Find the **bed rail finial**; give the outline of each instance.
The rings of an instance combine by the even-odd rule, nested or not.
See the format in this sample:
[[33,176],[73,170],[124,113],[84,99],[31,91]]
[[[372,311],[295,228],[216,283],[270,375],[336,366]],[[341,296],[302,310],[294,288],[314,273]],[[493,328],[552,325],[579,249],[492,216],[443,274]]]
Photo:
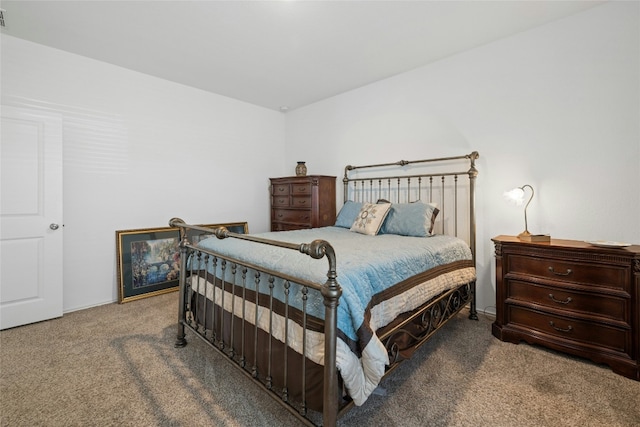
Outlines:
[[169,226],[172,227],[179,228],[179,230],[180,244],[187,243],[186,238],[187,235],[186,230],[184,227],[187,224],[181,218],[176,217],[172,218],[171,218],[169,222]]
[[170,219],[169,224],[170,227],[180,227],[186,225],[186,223],[181,218],[175,217]]
[[228,237],[230,232],[229,231],[226,227],[222,226],[218,227],[216,227],[213,232],[214,235],[219,239],[224,239]]
[[478,172],[475,166],[475,162],[479,157],[479,153],[476,151],[474,151],[468,155],[467,156],[467,157],[470,161],[470,168],[468,172],[470,177],[474,177],[478,175]]
[[348,172],[354,169],[355,169],[355,167],[351,165],[346,165],[348,166],[345,166],[344,176],[343,180],[344,182],[348,181]]

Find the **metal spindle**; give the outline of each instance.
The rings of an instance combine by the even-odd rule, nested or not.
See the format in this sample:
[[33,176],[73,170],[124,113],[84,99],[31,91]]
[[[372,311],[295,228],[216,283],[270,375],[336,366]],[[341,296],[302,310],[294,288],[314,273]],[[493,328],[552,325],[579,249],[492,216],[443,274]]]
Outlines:
[[255,303],[254,326],[254,340],[253,349],[254,357],[252,371],[252,377],[257,379],[258,375],[257,360],[258,338],[258,310],[259,306],[260,276],[260,272],[256,270],[255,277]]
[[446,217],[445,212],[445,207],[444,203],[445,199],[445,175],[441,176],[441,208],[440,213],[442,216],[442,234],[446,234],[445,227],[445,223],[444,218]]
[[224,324],[225,293],[226,285],[226,275],[227,261],[224,259],[222,259],[221,272],[221,278],[222,276],[221,284],[221,302],[219,311],[220,313],[220,339],[218,344],[220,349],[223,350],[225,347]]
[[241,345],[241,354],[239,364],[244,368],[246,365],[245,338],[246,318],[246,306],[247,302],[246,297],[246,281],[248,268],[244,267],[242,269],[242,310]]
[[458,198],[457,194],[458,190],[458,175],[454,175],[454,233],[457,238],[458,234]]
[[290,283],[287,279],[284,284],[285,304],[285,318],[284,323],[285,327],[284,334],[284,365],[283,380],[284,386],[282,392],[282,398],[285,402],[288,401],[288,357],[289,339],[288,335],[289,329],[289,297]]
[[429,179],[429,202],[432,203],[433,201],[433,176],[430,176]]
[[268,361],[267,372],[266,385],[267,389],[271,390],[273,385],[272,378],[272,362],[273,330],[273,303],[274,277],[270,276],[268,281],[269,283],[269,331],[268,354]]
[[[198,267],[196,271],[196,295],[201,295],[201,278],[199,272],[202,268],[202,252],[197,252],[197,261]],[[195,326],[198,331],[200,330],[199,325],[196,320],[196,324]],[[197,306],[198,304],[196,298],[196,303],[195,312],[197,312],[198,308]],[[202,318],[206,320],[206,315],[207,314],[203,313]],[[204,331],[206,335],[206,323],[205,321]],[[206,288],[205,291],[206,293]]]
[[[215,278],[212,284],[212,299],[213,303],[211,313],[212,336],[211,339],[212,343],[217,344],[218,338],[216,327],[216,314],[218,310],[217,307],[216,300],[217,288],[216,290]],[[218,257],[213,257],[212,259],[213,273],[213,278],[218,277]],[[206,295],[206,289],[205,292]]]
[[[201,251],[198,256],[198,260],[199,266],[198,270],[196,274],[197,278],[198,287],[196,295],[199,297],[204,293],[203,300],[203,304],[202,319],[204,320],[203,325],[204,332],[205,338],[207,334],[206,325],[207,312],[208,304],[208,298],[206,298],[207,288],[207,282],[206,277],[204,278],[201,277],[201,271],[208,271],[208,265],[210,261],[210,255],[206,253],[203,259]],[[203,288],[204,286],[204,291],[201,292],[200,285],[202,281]],[[212,333],[212,340],[213,338],[213,332]],[[197,305],[197,299],[196,302]]]
[[230,341],[229,356],[233,359],[235,356],[235,327],[234,329],[235,321],[235,285],[236,281],[237,265],[236,263],[232,263],[231,268],[231,272],[233,279],[231,282],[231,314],[230,337]]
[[300,415],[305,416],[306,414],[306,370],[307,340],[306,336],[307,328],[307,309],[308,289],[305,285],[302,290],[302,359],[301,375],[302,387],[302,405],[300,411]]

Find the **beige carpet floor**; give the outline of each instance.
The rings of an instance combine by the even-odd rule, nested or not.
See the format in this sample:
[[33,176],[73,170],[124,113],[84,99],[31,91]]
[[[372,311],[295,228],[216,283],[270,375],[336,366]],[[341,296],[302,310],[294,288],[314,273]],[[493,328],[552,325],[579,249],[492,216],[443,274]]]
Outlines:
[[[294,426],[298,421],[198,339],[188,333],[189,345],[181,349],[174,348],[177,314],[177,293],[170,293],[124,304],[112,304],[67,314],[61,318],[0,332],[0,426]],[[350,411],[338,423],[343,426],[581,426],[640,426],[640,383],[615,374],[607,367],[526,344],[515,345],[498,341],[490,333],[491,319],[483,316],[477,323],[459,314],[409,361],[400,366],[365,404]]]

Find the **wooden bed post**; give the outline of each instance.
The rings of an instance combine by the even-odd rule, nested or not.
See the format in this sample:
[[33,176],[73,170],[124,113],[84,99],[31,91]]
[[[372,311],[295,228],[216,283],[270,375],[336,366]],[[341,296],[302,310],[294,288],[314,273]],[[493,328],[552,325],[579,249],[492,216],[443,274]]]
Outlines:
[[188,251],[187,244],[189,243],[186,237],[186,231],[184,227],[180,227],[179,224],[184,224],[184,221],[179,218],[172,218],[169,222],[170,227],[179,227],[180,239],[180,264],[179,287],[179,303],[178,326],[178,331],[176,341],[174,345],[176,347],[185,347],[187,343],[185,336],[185,328],[184,324],[185,318],[185,300],[186,278],[187,255]]

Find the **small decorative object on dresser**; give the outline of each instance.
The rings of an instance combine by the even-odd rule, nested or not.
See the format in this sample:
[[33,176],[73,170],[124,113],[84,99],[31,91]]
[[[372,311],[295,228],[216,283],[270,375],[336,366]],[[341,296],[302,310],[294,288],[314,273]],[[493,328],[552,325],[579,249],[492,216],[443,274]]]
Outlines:
[[306,176],[307,172],[307,168],[305,162],[303,161],[298,161],[297,164],[296,169],[295,167],[296,176]]
[[309,175],[292,177],[271,178],[271,231],[281,231],[312,228],[334,225],[336,217],[336,176]]
[[595,362],[608,364],[614,372],[635,380],[640,380],[640,245],[630,245],[623,247],[603,247],[580,241],[552,239],[545,243],[522,241],[515,236],[499,236],[494,238],[496,262],[496,320],[492,326],[492,334],[501,340],[517,343],[521,340],[590,359]]

